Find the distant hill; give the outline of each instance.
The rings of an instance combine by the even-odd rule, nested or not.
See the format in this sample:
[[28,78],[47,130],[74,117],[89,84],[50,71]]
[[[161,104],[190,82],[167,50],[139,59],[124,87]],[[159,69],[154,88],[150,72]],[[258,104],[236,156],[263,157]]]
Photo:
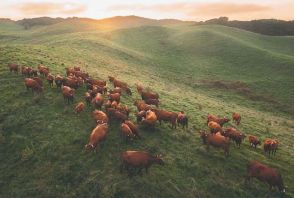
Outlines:
[[211,19],[204,22],[198,22],[196,23],[197,25],[210,24],[225,25],[224,26],[234,27],[242,29],[253,32],[267,35],[278,36],[283,36],[294,35],[294,21],[288,21],[272,19],[266,19],[247,21],[239,21],[237,20],[231,21],[226,17],[221,17],[219,18]]

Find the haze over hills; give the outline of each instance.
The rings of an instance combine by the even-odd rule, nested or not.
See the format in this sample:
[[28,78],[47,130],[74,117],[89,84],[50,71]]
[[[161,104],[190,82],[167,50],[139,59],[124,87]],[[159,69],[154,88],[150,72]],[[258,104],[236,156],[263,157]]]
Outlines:
[[[0,99],[4,105],[0,111],[0,155],[6,160],[0,164],[0,193],[6,197],[28,196],[33,197],[75,197],[88,196],[139,197],[143,195],[150,197],[158,196],[165,197],[262,197],[268,193],[268,186],[255,180],[251,185],[244,185],[243,181],[248,160],[255,159],[279,169],[288,188],[285,197],[294,196],[293,166],[294,100],[294,36],[267,36],[231,27],[211,24],[197,25],[193,22],[184,22],[176,20],[155,20],[131,16],[98,20],[73,18],[69,19],[46,19],[26,22],[0,21]],[[132,109],[131,119],[135,121],[133,101],[140,96],[136,92],[135,83],[141,83],[159,93],[161,101],[160,108],[177,112],[183,110],[189,117],[189,131],[169,129],[169,124],[158,125],[153,132],[140,127],[143,139],[127,144],[118,136],[119,124],[112,124],[105,144],[97,154],[84,152],[84,146],[94,125],[89,113],[94,109],[89,107],[79,117],[73,113],[73,106],[65,104],[59,90],[50,87],[46,84],[43,96],[34,96],[23,87],[23,76],[9,73],[6,65],[11,62],[35,67],[42,62],[51,69],[53,74],[64,74],[64,67],[78,65],[95,77],[107,80],[107,75],[113,75],[129,84],[133,92],[132,97],[123,95],[122,102]],[[205,116],[209,113],[230,117],[233,111],[239,112],[242,116],[241,126],[237,126],[230,121],[229,126],[237,127],[247,135],[251,134],[259,137],[263,140],[267,138],[277,138],[281,145],[275,157],[267,158],[260,147],[256,150],[249,148],[247,138],[240,149],[231,144],[230,156],[226,159],[220,150],[212,148],[208,153],[199,138],[198,130],[207,129]],[[127,149],[147,150],[153,153],[164,153],[166,166],[153,166],[149,173],[131,178],[119,173],[119,164],[118,153]],[[78,88],[75,103],[83,100],[84,88]],[[281,196],[277,191],[270,193],[270,197]],[[23,23],[32,24],[25,29]]]

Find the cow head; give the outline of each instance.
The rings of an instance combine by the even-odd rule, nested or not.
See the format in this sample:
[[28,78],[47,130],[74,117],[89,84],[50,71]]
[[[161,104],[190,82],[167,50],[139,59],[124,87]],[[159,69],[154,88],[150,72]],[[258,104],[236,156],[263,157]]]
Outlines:
[[86,144],[85,146],[85,150],[88,151],[93,150],[94,149],[94,145],[89,143],[90,144]]

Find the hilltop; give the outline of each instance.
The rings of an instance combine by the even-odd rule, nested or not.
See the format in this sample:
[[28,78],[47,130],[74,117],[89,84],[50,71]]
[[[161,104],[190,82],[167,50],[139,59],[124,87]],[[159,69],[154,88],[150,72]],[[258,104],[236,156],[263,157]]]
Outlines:
[[[262,197],[268,193],[268,186],[255,180],[248,186],[243,184],[248,160],[254,159],[279,169],[288,187],[286,197],[294,196],[293,153],[294,115],[293,102],[294,88],[294,40],[293,36],[283,37],[271,37],[220,25],[206,25],[196,26],[194,22],[162,21],[133,17],[115,17],[102,24],[90,19],[70,19],[50,24],[34,26],[25,30],[23,26],[17,23],[0,23],[0,96],[3,106],[0,111],[0,154],[4,160],[0,165],[0,194],[6,197],[110,197],[200,197]],[[113,75],[129,84],[133,92],[132,97],[123,95],[122,102],[131,108],[131,119],[135,121],[133,101],[139,97],[136,91],[135,83],[141,83],[159,93],[161,101],[160,108],[177,112],[183,110],[189,117],[190,122],[188,131],[170,129],[169,124],[157,125],[154,132],[140,128],[143,139],[126,144],[118,134],[119,124],[112,124],[105,144],[97,154],[84,152],[84,147],[91,131],[95,125],[90,115],[93,109],[88,107],[79,117],[73,112],[73,106],[64,103],[60,91],[45,84],[44,95],[40,96],[33,95],[24,88],[22,75],[10,74],[6,66],[10,61],[35,67],[41,62],[50,68],[53,74],[65,74],[64,68],[77,65],[94,77],[106,80],[108,75]],[[237,126],[231,122],[226,126],[233,126],[247,134],[255,135],[261,138],[277,138],[280,142],[280,147],[275,157],[267,158],[260,147],[256,150],[250,148],[247,139],[243,143],[240,150],[232,144],[229,158],[224,158],[222,151],[212,148],[207,153],[198,134],[200,129],[207,129],[205,116],[209,113],[230,117],[233,111],[239,112],[242,116],[241,126]],[[149,174],[130,178],[125,174],[120,174],[118,154],[127,149],[146,150],[155,154],[164,154],[165,167],[155,166],[151,168]],[[84,87],[76,90],[76,103],[83,100]],[[281,196],[275,191],[268,195],[272,197]]]

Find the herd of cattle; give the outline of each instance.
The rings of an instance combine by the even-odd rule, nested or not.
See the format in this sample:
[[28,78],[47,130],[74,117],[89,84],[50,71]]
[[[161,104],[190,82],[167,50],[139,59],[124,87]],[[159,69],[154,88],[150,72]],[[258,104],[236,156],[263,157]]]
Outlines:
[[[120,123],[120,127],[121,135],[125,138],[126,142],[136,138],[141,139],[138,128],[138,124],[143,125],[153,130],[157,121],[161,125],[162,121],[171,123],[171,128],[175,128],[180,125],[184,128],[188,129],[188,118],[183,111],[176,113],[157,108],[160,104],[158,92],[157,93],[136,83],[137,91],[141,96],[142,100],[137,100],[133,103],[139,111],[135,112],[137,125],[129,119],[130,110],[127,105],[122,104],[120,100],[122,94],[132,95],[132,91],[127,84],[111,76],[108,77],[113,86],[113,90],[108,90],[106,81],[95,79],[89,76],[89,74],[81,70],[80,67],[66,68],[66,77],[59,75],[53,76],[50,72],[49,68],[41,64],[35,69],[25,66],[20,67],[16,64],[9,62],[8,67],[10,71],[19,72],[25,76],[24,83],[27,89],[39,94],[43,92],[43,83],[42,78],[46,79],[50,87],[55,86],[61,90],[65,102],[70,103],[74,103],[75,93],[75,89],[85,85],[86,90],[84,98],[86,102],[80,102],[74,107],[75,113],[80,113],[88,106],[93,105],[94,109],[92,116],[96,124],[89,137],[89,141],[85,146],[85,150],[93,150],[98,148],[99,144],[106,140],[108,132],[108,126],[112,121],[116,121]],[[229,155],[230,141],[234,141],[239,149],[246,135],[237,129],[232,127],[224,128],[224,125],[230,121],[227,117],[222,118],[209,114],[207,117],[207,125],[210,132],[201,130],[199,134],[208,151],[210,146],[223,149],[226,157]],[[121,154],[121,171],[126,170],[131,174],[131,170],[135,170],[139,172],[143,169],[147,170],[153,163],[163,165],[164,163],[161,155],[154,156],[147,152],[141,151],[126,151]],[[250,161],[247,166],[246,182],[254,177],[261,181],[269,184],[271,190],[273,186],[278,188],[281,192],[285,192],[285,188],[280,173],[275,169],[256,161]],[[275,155],[279,142],[275,139],[266,139],[263,143],[264,152],[270,156]],[[256,148],[262,142],[255,136],[249,135],[248,139],[251,146]],[[240,125],[241,119],[240,114],[233,112],[232,118],[236,125]],[[103,107],[105,111],[102,111]]]

